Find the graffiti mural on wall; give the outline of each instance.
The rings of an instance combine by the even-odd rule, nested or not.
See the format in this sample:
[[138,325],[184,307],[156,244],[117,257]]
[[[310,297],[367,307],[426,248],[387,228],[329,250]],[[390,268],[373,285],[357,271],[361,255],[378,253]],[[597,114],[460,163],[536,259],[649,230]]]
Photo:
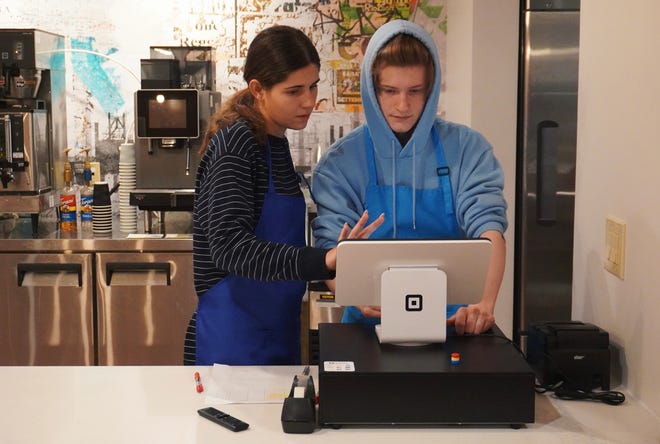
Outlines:
[[[350,81],[360,77],[349,71],[358,71],[369,38],[380,25],[394,19],[411,19],[422,25],[436,38],[443,62],[447,20],[444,0],[377,0],[263,1],[253,0],[245,2],[236,0],[232,7],[226,4],[179,2],[179,11],[183,17],[173,28],[173,35],[180,45],[197,44],[215,46],[218,66],[218,89],[228,95],[245,85],[241,77],[243,58],[254,35],[264,28],[276,23],[293,25],[304,30],[316,44],[323,62],[319,92],[319,110],[354,112],[359,104],[359,84]],[[347,81],[352,83],[347,89]]]
[[359,67],[369,38],[377,28],[388,21],[398,18],[412,20],[426,28],[436,38],[443,67],[447,24],[445,0],[233,0],[172,0],[168,2],[160,0],[116,0],[111,8],[102,3],[75,0],[47,1],[0,0],[0,28],[37,28],[63,35],[68,39],[67,89],[68,141],[74,152],[91,145],[93,155],[98,145],[110,144],[113,149],[125,138],[132,139],[133,94],[139,87],[140,58],[149,58],[149,46],[211,46],[215,48],[216,80],[217,89],[226,97],[244,86],[242,75],[243,58],[252,39],[260,30],[277,23],[298,27],[307,33],[314,42],[322,58],[321,81],[316,109],[324,118],[312,118],[308,129],[328,135],[328,125],[355,126],[360,120]]

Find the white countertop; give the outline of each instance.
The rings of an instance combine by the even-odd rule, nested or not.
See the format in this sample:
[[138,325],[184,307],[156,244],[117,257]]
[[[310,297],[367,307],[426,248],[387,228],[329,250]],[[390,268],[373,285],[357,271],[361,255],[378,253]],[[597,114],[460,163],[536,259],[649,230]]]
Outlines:
[[629,396],[624,405],[612,406],[590,401],[564,401],[552,399],[546,395],[537,395],[536,422],[520,430],[498,427],[366,428],[318,429],[312,434],[283,434],[280,420],[281,404],[240,404],[220,405],[216,407],[250,424],[249,430],[234,433],[198,416],[196,409],[207,406],[205,393],[196,394],[193,373],[199,371],[203,382],[210,379],[211,367],[156,366],[150,367],[118,367],[0,367],[0,441],[4,444],[29,443],[216,443],[239,442],[264,444],[287,443],[403,443],[476,442],[503,443],[660,443],[660,421]]

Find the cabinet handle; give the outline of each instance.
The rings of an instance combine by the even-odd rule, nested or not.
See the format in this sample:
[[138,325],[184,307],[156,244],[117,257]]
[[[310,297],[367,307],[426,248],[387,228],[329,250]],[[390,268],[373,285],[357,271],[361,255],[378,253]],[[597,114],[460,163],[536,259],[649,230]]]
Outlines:
[[73,273],[77,274],[78,280],[78,286],[82,288],[82,264],[62,263],[18,263],[17,268],[18,286],[21,287],[23,283],[26,273],[50,273],[54,274],[63,272],[66,273]]
[[110,287],[112,279],[112,274],[115,272],[126,271],[130,272],[143,271],[162,271],[166,273],[167,285],[171,284],[170,268],[171,263],[167,262],[148,263],[142,262],[110,262],[106,264],[106,285]]
[[5,148],[6,154],[6,160],[10,165],[13,161],[12,155],[14,146],[12,142],[11,120],[10,115],[5,115],[3,119],[4,121],[5,142],[6,150]]

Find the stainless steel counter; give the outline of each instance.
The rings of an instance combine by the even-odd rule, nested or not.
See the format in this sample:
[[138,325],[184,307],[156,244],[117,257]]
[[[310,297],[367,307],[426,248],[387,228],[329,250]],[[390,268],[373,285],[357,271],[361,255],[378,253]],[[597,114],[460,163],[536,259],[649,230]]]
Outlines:
[[[12,230],[0,233],[0,252],[63,252],[67,253],[82,252],[93,252],[100,251],[115,252],[128,251],[132,252],[159,251],[192,251],[192,234],[139,234],[130,235],[122,233],[116,227],[111,235],[99,236],[91,232],[84,232],[80,229],[76,232],[63,232],[58,230],[56,222],[50,222],[40,223],[36,238],[32,236],[32,230],[29,219],[19,218]],[[113,225],[118,228],[118,222]]]
[[192,252],[192,241],[191,237],[167,238],[148,238],[108,237],[100,238],[90,235],[89,237],[83,236],[79,238],[25,238],[19,239],[13,238],[0,240],[0,253],[9,252],[59,252],[64,253],[104,251],[109,252],[119,252],[123,251],[138,252],[176,251],[187,252]]

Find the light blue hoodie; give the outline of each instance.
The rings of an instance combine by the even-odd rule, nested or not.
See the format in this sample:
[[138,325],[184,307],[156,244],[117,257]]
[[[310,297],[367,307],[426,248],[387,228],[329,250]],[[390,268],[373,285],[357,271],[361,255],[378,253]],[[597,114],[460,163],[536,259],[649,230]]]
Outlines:
[[[441,72],[435,45],[430,35],[420,26],[404,20],[395,20],[380,27],[372,36],[362,63],[361,80],[361,95],[366,122],[338,141],[325,152],[314,171],[312,179],[312,190],[318,209],[318,215],[312,222],[316,247],[333,248],[345,221],[352,227],[365,209],[365,194],[368,182],[367,152],[365,148],[365,132],[367,125],[373,142],[378,183],[382,185],[404,185],[419,188],[434,188],[438,186],[437,163],[431,130],[434,125],[440,137],[449,171],[457,222],[465,237],[474,238],[489,230],[505,231],[507,227],[506,210],[507,206],[503,196],[504,175],[490,145],[479,133],[463,125],[449,122],[436,117],[441,83]],[[379,107],[371,69],[376,53],[392,38],[401,32],[413,35],[426,45],[433,57],[435,68],[435,78],[426,105],[410,139],[403,148],[389,126]],[[415,205],[413,199],[412,220],[415,220]],[[379,214],[370,214],[370,220],[375,219]]]

